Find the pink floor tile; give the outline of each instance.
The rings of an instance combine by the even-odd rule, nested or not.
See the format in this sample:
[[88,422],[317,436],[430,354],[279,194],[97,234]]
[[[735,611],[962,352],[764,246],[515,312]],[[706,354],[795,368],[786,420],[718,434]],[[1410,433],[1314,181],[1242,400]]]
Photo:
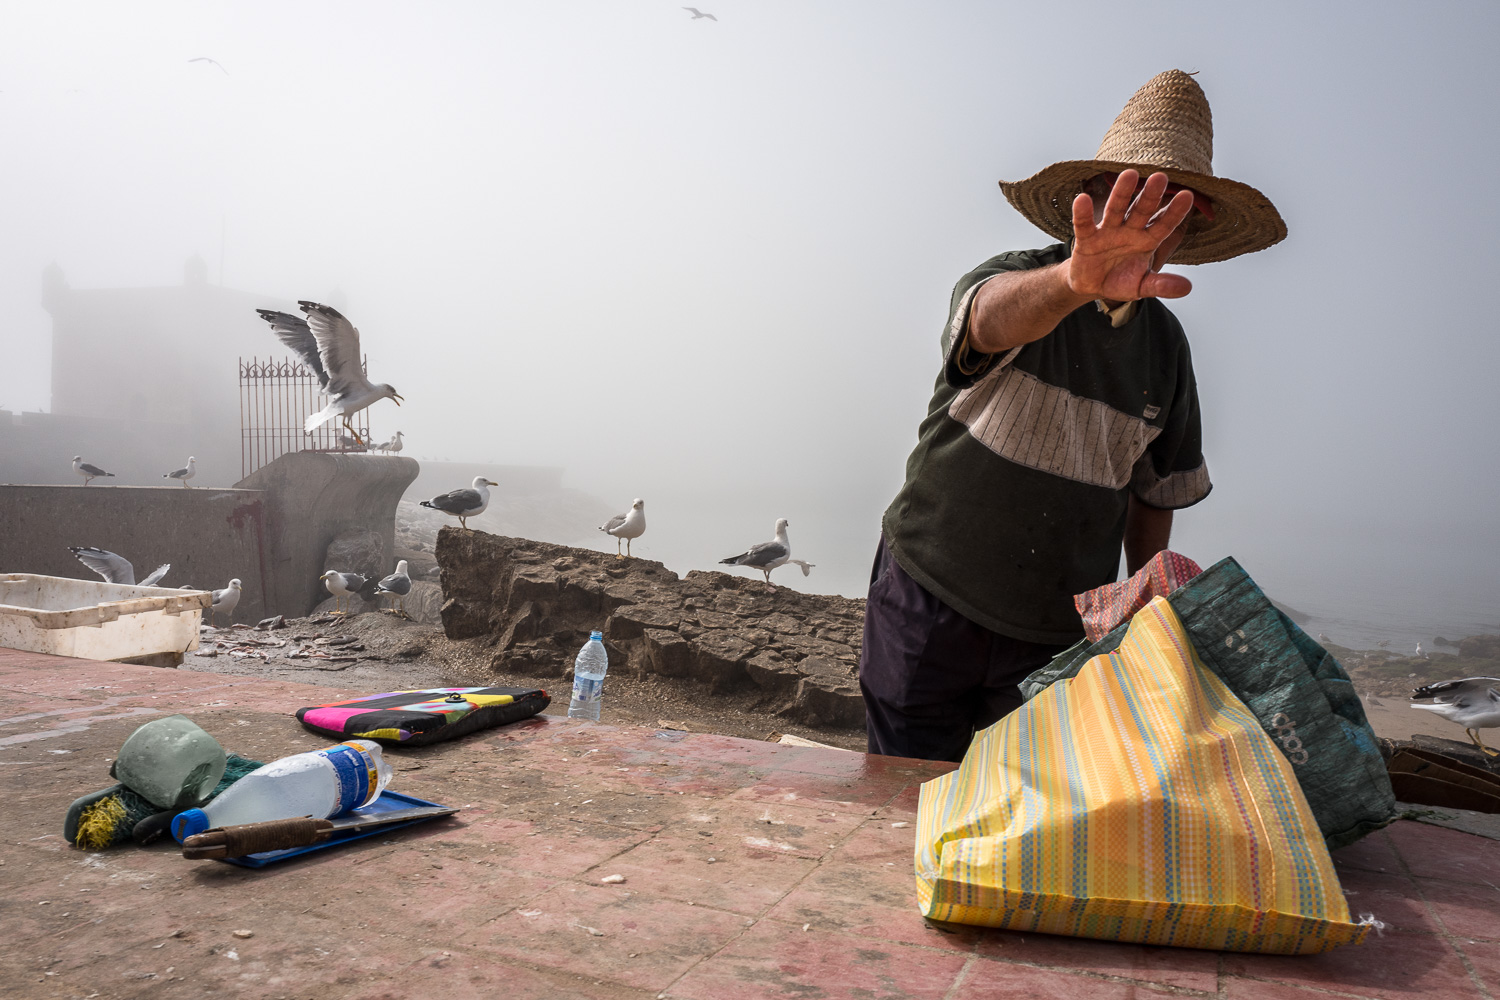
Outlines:
[[584,878],[592,882],[614,874],[626,876],[628,888],[668,898],[754,916],[772,906],[818,865],[815,861],[791,852],[786,853],[745,846],[737,836],[699,837],[690,833],[663,833],[591,870]]
[[1118,977],[1160,985],[1213,993],[1217,988],[1219,953],[1200,950],[1154,947],[1052,935],[994,930],[987,930],[979,941],[977,951],[980,957]]
[[479,952],[455,946],[449,949],[434,950],[395,976],[386,976],[350,991],[340,1000],[430,1000],[436,996],[444,1000],[494,1000],[500,996],[508,1000],[655,1000],[656,992],[631,989],[597,977],[530,968],[517,963],[507,962]]
[[1343,873],[1340,882],[1350,914],[1357,920],[1364,914],[1372,914],[1391,929],[1423,932],[1437,934],[1443,929],[1424,903],[1415,880],[1401,874],[1352,869]]
[[1306,956],[1284,956],[1225,953],[1222,968],[1226,974],[1358,995],[1385,998],[1402,998],[1417,995],[1451,998],[1476,998],[1480,997],[1460,957],[1442,937],[1423,934],[1387,931],[1382,937],[1371,933],[1362,945],[1348,945],[1320,955]]
[[963,973],[959,986],[949,995],[948,1000],[1013,1000],[1018,997],[1033,1000],[1130,1000],[1142,997],[1171,996],[1171,992],[1154,990],[1148,984],[1116,982],[1063,970],[1036,968],[976,958]]
[[758,923],[721,952],[709,957],[672,986],[667,995],[678,1000],[757,1000],[761,998],[816,997],[822,1000],[883,997],[939,1000],[947,995],[968,958],[961,954],[876,941],[850,934],[801,930],[799,926],[769,920]]
[[598,978],[606,971],[608,980],[637,989],[662,990],[706,956],[715,952],[743,932],[751,920],[746,917],[638,892],[627,884],[619,887],[593,887],[567,883],[467,935],[458,943],[531,966]]
[[1401,871],[1399,858],[1385,830],[1379,830],[1346,847],[1330,852],[1336,867],[1341,874],[1346,870],[1355,869],[1396,872]]
[[1492,997],[1500,996],[1500,942],[1492,941],[1472,941],[1462,938],[1457,945],[1472,965],[1476,974]]
[[766,916],[799,927],[805,924],[821,931],[837,931],[866,939],[968,952],[983,933],[980,929],[956,924],[935,924],[924,919],[916,905],[915,880],[909,864],[900,866],[831,864],[822,865],[793,889]]
[[1417,885],[1428,904],[1448,933],[1461,937],[1495,939],[1500,939],[1500,891],[1494,883],[1500,883],[1500,872],[1495,872],[1494,877],[1475,883],[1464,883],[1433,879],[1417,879]]
[[1413,875],[1426,878],[1441,878],[1464,882],[1476,882],[1484,877],[1496,882],[1494,875],[1500,871],[1500,841],[1403,819],[1386,828],[1390,839]]

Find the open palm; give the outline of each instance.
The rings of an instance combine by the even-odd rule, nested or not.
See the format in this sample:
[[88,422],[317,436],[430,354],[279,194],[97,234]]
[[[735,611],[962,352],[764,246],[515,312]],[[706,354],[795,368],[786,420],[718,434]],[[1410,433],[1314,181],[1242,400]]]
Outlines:
[[[1101,217],[1096,222],[1093,199],[1087,194],[1078,194],[1073,203],[1074,246],[1069,262],[1069,285],[1075,293],[1091,298],[1122,302],[1151,297],[1172,298],[1185,296],[1191,289],[1191,281],[1180,275],[1158,273],[1158,269],[1182,237],[1177,231],[1193,207],[1193,193],[1183,190],[1164,203],[1163,198],[1169,179],[1161,172],[1150,175],[1137,197],[1138,171],[1128,169],[1121,172],[1107,200]],[[1157,254],[1171,240],[1166,254]]]

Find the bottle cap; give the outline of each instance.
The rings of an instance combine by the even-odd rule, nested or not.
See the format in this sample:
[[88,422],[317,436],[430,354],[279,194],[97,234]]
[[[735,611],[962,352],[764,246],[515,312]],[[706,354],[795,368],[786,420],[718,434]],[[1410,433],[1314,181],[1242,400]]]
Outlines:
[[590,633],[591,640],[597,640],[602,641],[603,636],[601,631],[595,630]]
[[172,822],[172,832],[175,839],[180,843],[188,837],[204,832],[210,828],[210,823],[206,814],[202,809],[195,808],[186,810],[175,817]]

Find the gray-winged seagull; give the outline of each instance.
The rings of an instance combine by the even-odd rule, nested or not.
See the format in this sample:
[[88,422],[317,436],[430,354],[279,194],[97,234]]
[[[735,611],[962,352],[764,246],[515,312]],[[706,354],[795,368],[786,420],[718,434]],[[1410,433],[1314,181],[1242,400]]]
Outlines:
[[459,518],[462,527],[467,531],[466,518],[479,515],[486,509],[489,501],[488,486],[500,485],[483,477],[475,477],[470,488],[456,490],[419,502],[421,506],[435,509]]
[[[625,558],[630,556],[630,542],[643,534],[646,529],[646,521],[644,513],[644,501],[636,497],[629,511],[613,516],[598,529],[617,538],[617,558]],[[626,546],[624,555],[620,554],[619,543],[621,539],[625,540]]]
[[75,472],[84,477],[84,485],[86,486],[92,478],[103,477],[114,477],[115,474],[107,472],[91,464],[82,462],[81,456],[75,455],[72,462]]
[[[405,616],[404,605],[404,598],[410,592],[412,583],[409,575],[408,560],[398,560],[395,571],[378,582],[375,592],[377,597],[384,595],[389,595],[395,599],[392,604],[391,611]],[[396,612],[396,602],[400,603],[400,611]]]
[[399,405],[403,399],[390,384],[372,384],[364,374],[358,330],[340,313],[331,307],[310,301],[298,301],[306,316],[305,320],[286,313],[261,309],[256,310],[271,326],[273,333],[317,374],[322,390],[329,396],[329,402],[322,410],[307,417],[303,427],[308,434],[334,417],[341,417],[345,429],[362,445],[362,441],[350,422],[350,416],[385,398],[391,398]]
[[114,584],[149,586],[155,586],[165,575],[170,568],[170,563],[162,564],[143,580],[136,584],[133,563],[116,553],[96,547],[77,547],[69,546],[69,551],[87,567],[98,574],[107,582]]
[[1414,689],[1411,696],[1415,699],[1430,699],[1428,704],[1411,703],[1411,707],[1431,711],[1463,727],[1473,743],[1489,756],[1500,756],[1500,752],[1485,746],[1478,734],[1478,729],[1500,727],[1500,677],[1474,677],[1439,682]]
[[216,623],[216,617],[218,613],[225,613],[232,622],[232,617],[242,595],[242,584],[240,579],[234,578],[229,581],[228,586],[224,589],[212,591],[211,618],[211,623]]
[[721,564],[746,566],[761,570],[765,576],[766,582],[770,585],[770,571],[789,561],[791,553],[787,530],[789,523],[787,519],[783,518],[775,521],[775,536],[772,541],[759,543],[740,554],[721,560]]
[[[349,614],[350,598],[356,595],[366,601],[375,600],[378,581],[356,573],[344,573],[332,570],[328,570],[320,577],[326,588],[335,598],[335,608],[333,614]],[[341,599],[346,602],[343,611],[338,607]]]
[[194,477],[196,473],[195,462],[195,457],[190,456],[187,465],[184,467],[164,475],[163,478],[171,478],[179,480],[185,488],[188,486],[187,481]]

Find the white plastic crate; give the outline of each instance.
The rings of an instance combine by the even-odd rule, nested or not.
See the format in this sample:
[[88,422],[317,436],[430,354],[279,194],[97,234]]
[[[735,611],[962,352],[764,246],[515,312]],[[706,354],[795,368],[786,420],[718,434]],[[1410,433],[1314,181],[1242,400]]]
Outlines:
[[72,657],[116,661],[169,658],[178,663],[182,653],[197,648],[202,610],[212,605],[211,592],[117,584],[30,574],[0,574],[0,646]]

